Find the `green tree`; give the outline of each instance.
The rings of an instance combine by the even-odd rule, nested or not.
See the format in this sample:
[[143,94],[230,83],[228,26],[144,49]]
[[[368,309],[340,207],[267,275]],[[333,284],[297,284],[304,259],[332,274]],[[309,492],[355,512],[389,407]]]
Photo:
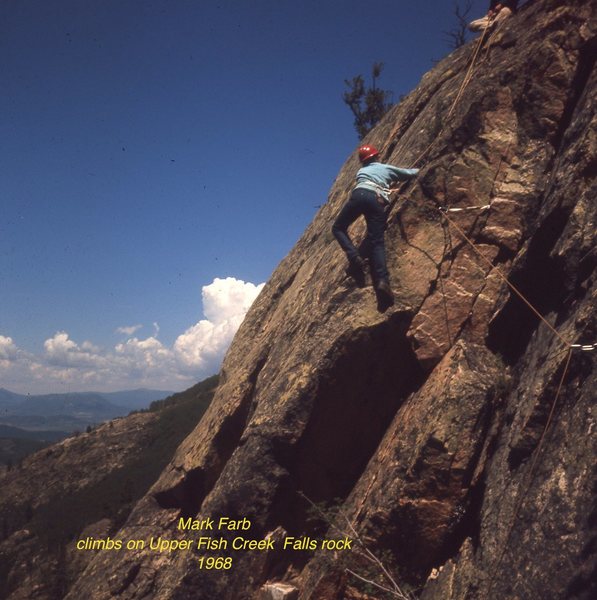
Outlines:
[[392,92],[381,89],[377,87],[377,82],[383,69],[383,63],[378,62],[373,64],[372,71],[372,82],[370,88],[366,88],[364,79],[362,75],[358,75],[350,80],[344,80],[348,90],[344,92],[343,99],[353,113],[355,130],[361,139],[376,125],[392,105],[391,98]]

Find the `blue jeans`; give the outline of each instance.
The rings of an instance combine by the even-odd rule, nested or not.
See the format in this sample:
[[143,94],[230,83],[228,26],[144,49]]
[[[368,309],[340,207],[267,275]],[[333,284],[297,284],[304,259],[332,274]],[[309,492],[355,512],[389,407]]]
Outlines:
[[388,278],[388,274],[385,253],[384,235],[386,224],[386,205],[377,196],[374,191],[361,188],[356,188],[352,193],[349,200],[342,209],[332,227],[333,234],[351,262],[360,256],[359,250],[353,244],[347,232],[348,228],[360,215],[364,215],[367,227],[367,236],[365,242],[365,247],[370,259],[372,274],[375,282]]

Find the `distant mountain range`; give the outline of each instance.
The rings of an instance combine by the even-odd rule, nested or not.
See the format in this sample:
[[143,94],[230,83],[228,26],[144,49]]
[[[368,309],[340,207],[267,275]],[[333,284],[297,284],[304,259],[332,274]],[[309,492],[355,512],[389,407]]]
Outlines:
[[134,410],[146,408],[154,401],[163,399],[173,394],[168,391],[140,389],[107,393],[92,392],[37,395],[28,395],[18,394],[0,387],[0,424],[31,431],[47,430],[52,431],[72,431],[103,422],[116,417],[123,416]]

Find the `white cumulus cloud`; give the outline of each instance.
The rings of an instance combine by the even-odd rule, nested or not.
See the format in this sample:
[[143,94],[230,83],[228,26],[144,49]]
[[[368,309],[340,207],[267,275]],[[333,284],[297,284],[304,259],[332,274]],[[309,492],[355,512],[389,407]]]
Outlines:
[[230,277],[223,279],[215,278],[212,284],[202,287],[203,312],[207,320],[216,325],[245,314],[265,284],[257,285]]
[[18,351],[17,347],[14,343],[11,337],[0,335],[0,361],[12,361],[16,360]]
[[258,285],[229,277],[225,279],[215,278],[213,283],[202,288],[203,312],[206,318],[191,327],[177,338],[174,344],[174,352],[181,367],[207,375],[218,370],[224,355],[244,318],[247,311],[265,284]]
[[53,337],[48,339],[44,342],[45,356],[47,363],[58,367],[73,368],[100,368],[106,366],[105,358],[100,355],[98,349],[90,342],[84,342],[80,345],[71,340],[68,333],[62,331],[56,333]]

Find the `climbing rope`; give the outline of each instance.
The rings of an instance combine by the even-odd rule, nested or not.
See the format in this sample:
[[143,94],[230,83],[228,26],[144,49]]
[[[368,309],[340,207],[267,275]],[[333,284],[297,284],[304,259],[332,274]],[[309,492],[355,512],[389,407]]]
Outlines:
[[459,209],[447,209],[444,207],[438,207],[439,212],[448,222],[470,246],[473,250],[509,287],[529,308],[552,332],[568,349],[579,349],[583,351],[592,351],[596,349],[597,343],[593,344],[572,343],[565,339],[511,281],[482,253],[479,250],[474,243],[466,234],[461,227],[445,213],[457,211]]
[[498,21],[493,31],[489,37],[487,46],[483,55],[482,61],[485,62],[488,57],[490,49],[491,49],[497,35],[503,24],[507,22],[507,19],[503,19]]
[[597,349],[597,342],[596,342],[592,344],[571,344],[571,348],[575,349],[579,349],[582,351],[593,351]]
[[[473,71],[479,54],[488,32],[491,28],[491,24],[488,24],[483,30],[482,34],[478,39],[470,61],[468,65],[467,70],[456,95],[448,111],[446,122],[453,113],[465,90],[472,78]],[[437,142],[447,126],[443,124],[439,131],[431,142],[415,159],[409,168],[415,168],[425,155],[426,156]],[[394,188],[389,190],[390,193],[398,192],[398,194],[389,204],[389,209],[393,208],[397,201],[401,191],[408,182],[404,182],[400,187]],[[384,146],[381,152],[382,154],[386,152],[388,146]],[[396,131],[395,129],[390,136],[390,140],[395,135]],[[451,209],[455,211],[458,209]]]
[[[451,116],[465,89],[468,85],[472,77],[472,72],[480,50],[490,27],[488,23],[477,42],[467,69],[465,76],[462,81],[455,98],[450,107],[448,113],[448,117]],[[411,168],[414,168],[417,164],[431,149],[435,144],[445,129],[445,125],[442,125],[439,132],[435,135],[432,141],[419,155],[413,162]],[[392,142],[382,146],[380,154],[384,154]],[[390,141],[396,134],[399,127],[395,127],[389,136]]]
[[[480,51],[482,47],[488,32],[491,28],[489,23],[483,30],[482,34],[478,39],[470,61],[467,70],[456,95],[448,111],[445,123],[453,113],[465,90],[472,78],[473,71]],[[437,142],[447,125],[442,125],[439,131],[431,142],[414,160],[410,168],[414,168],[431,149]],[[384,147],[381,152],[385,152],[388,148]]]
[[501,564],[506,550],[508,546],[518,517],[533,481],[537,464],[547,432],[552,421],[556,408],[570,364],[572,353],[572,346],[567,351],[567,356],[560,380],[558,386],[557,391],[551,406],[547,421],[535,450],[528,475],[528,482],[522,489],[514,509],[510,525],[507,532],[506,538],[495,562],[489,578],[487,594],[490,599],[495,582],[498,569]]
[[443,207],[444,212],[453,212],[451,213],[479,210],[483,211],[491,208],[491,203],[486,205],[480,206],[458,207],[453,208]]
[[496,576],[511,538],[518,517],[533,481],[538,460],[541,453],[544,441],[553,419],[555,412],[570,365],[573,350],[594,351],[597,347],[597,342],[591,344],[571,343],[564,338],[545,318],[522,293],[486,256],[482,254],[466,233],[446,214],[450,211],[444,207],[437,208],[443,217],[471,247],[478,256],[495,271],[498,275],[508,286],[553,333],[566,347],[567,355],[556,393],[545,425],[536,448],[533,453],[533,459],[528,474],[528,481],[522,489],[514,509],[512,519],[508,529],[506,537],[492,570],[488,584],[488,597],[491,597],[491,592],[495,583]]
[[[497,572],[510,541],[514,528],[517,519],[533,480],[539,457],[548,431],[553,419],[569,368],[573,351],[578,350],[587,352],[597,350],[597,343],[572,343],[564,338],[516,286],[481,252],[470,238],[456,222],[450,218],[449,213],[455,213],[490,210],[492,202],[481,206],[457,207],[452,208],[441,206],[436,207],[449,226],[453,227],[478,256],[488,265],[558,339],[565,346],[567,354],[557,389],[546,423],[534,452],[528,475],[528,483],[524,486],[515,506],[513,518],[507,533],[506,538],[495,563],[489,580],[488,595],[491,594]],[[468,69],[457,94],[448,112],[448,118],[452,115],[472,77],[473,71],[479,52],[490,27],[489,23],[484,29],[473,53]],[[377,474],[374,474],[365,492],[364,497],[354,517],[355,522],[359,517],[377,478]],[[410,168],[415,167],[437,142],[445,127],[443,125],[439,132],[434,139],[417,157]],[[501,158],[494,180],[494,187],[499,174],[503,160]],[[399,198],[395,198],[389,205],[389,209],[393,208]],[[491,46],[489,45],[484,56],[485,60]],[[392,191],[402,191],[404,185]]]
[[[533,458],[527,475],[528,481],[522,487],[517,501],[514,508],[512,520],[508,528],[507,534],[491,572],[488,584],[488,596],[490,597],[494,586],[497,573],[509,544],[517,520],[533,481],[539,458],[549,429],[553,421],[555,413],[569,369],[573,352],[578,351],[589,352],[597,350],[597,343],[572,343],[559,333],[554,327],[512,282],[481,252],[470,238],[456,222],[448,214],[472,211],[485,211],[491,209],[491,203],[481,206],[459,207],[452,208],[440,206],[438,210],[443,218],[465,241],[471,248],[506,284],[557,338],[565,346],[567,354],[554,398],[550,408],[549,414],[538,443],[533,453]],[[486,27],[477,45],[467,72],[456,97],[448,113],[449,118],[452,114],[472,76],[474,66],[488,28]],[[444,129],[443,127],[434,139],[415,160],[412,166],[416,166],[421,159],[428,153],[439,138]],[[494,181],[494,186],[497,179],[501,165],[501,160]],[[484,59],[486,59],[491,45],[485,51]]]

